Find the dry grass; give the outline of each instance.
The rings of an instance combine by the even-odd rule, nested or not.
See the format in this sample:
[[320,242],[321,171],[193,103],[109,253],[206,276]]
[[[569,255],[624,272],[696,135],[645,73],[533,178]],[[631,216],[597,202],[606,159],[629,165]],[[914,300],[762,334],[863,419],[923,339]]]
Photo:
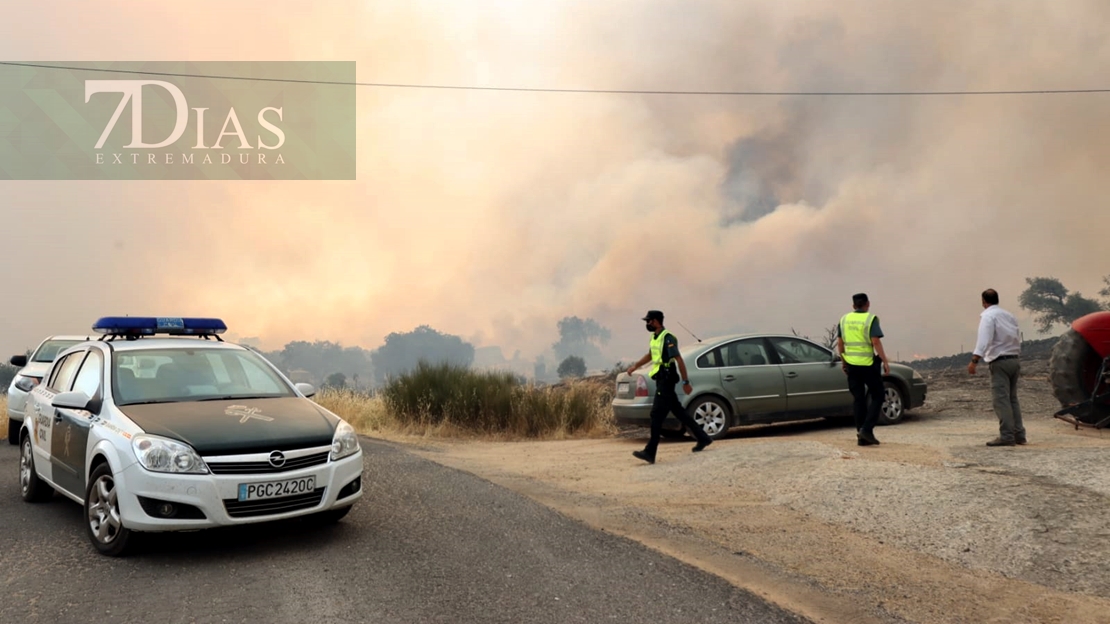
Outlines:
[[8,423],[7,412],[7,395],[0,395],[0,432],[2,432],[6,435]]
[[611,416],[612,391],[608,383],[583,380],[550,387],[539,387],[521,382],[511,375],[473,371],[459,366],[420,366],[412,372],[396,379],[375,395],[340,389],[323,389],[314,398],[318,403],[346,419],[362,434],[498,440],[529,439],[560,439],[607,436],[617,432]]

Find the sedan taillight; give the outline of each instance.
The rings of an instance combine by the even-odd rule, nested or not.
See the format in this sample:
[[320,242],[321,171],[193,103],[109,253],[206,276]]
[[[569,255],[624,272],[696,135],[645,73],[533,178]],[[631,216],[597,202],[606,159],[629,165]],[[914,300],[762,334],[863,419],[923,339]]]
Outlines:
[[637,375],[636,380],[636,386],[635,397],[644,397],[649,396],[646,380],[643,375]]

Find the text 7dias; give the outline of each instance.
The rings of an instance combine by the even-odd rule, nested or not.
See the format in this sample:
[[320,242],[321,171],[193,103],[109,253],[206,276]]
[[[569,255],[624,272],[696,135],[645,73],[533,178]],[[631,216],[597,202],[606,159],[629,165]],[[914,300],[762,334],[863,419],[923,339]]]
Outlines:
[[[121,93],[123,97],[96,144],[95,149],[101,149],[114,128],[125,107],[131,102],[131,143],[124,148],[145,149],[161,148],[175,143],[185,132],[189,119],[189,109],[184,93],[172,83],[153,80],[86,80],[85,85],[85,104],[89,102],[91,96],[98,93]],[[176,116],[174,128],[170,136],[161,142],[148,144],[143,142],[143,118],[142,109],[143,86],[163,87],[172,97],[176,108]],[[240,123],[234,107],[230,107],[220,133],[212,146],[205,145],[204,137],[204,112],[209,108],[194,108],[196,121],[196,144],[192,149],[224,149],[220,142],[226,136],[236,136],[239,140],[238,149],[251,149],[255,148],[247,138]],[[257,135],[257,148],[274,150],[281,147],[285,140],[285,132],[265,118],[267,112],[275,113],[278,121],[282,121],[282,108],[264,107],[257,114],[258,124],[277,138],[276,144],[268,145]],[[227,131],[230,123],[234,131]]]

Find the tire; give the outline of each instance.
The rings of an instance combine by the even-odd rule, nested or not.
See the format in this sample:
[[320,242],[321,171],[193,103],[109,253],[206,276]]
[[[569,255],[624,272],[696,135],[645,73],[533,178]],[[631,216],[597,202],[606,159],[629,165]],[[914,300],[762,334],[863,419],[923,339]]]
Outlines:
[[34,464],[34,459],[31,441],[29,435],[24,437],[21,445],[19,474],[20,478],[21,494],[24,501],[31,502],[43,502],[52,498],[54,492],[53,488],[38,477]]
[[[1075,329],[1070,329],[1059,338],[1052,351],[1049,362],[1049,380],[1055,397],[1064,408],[1090,399],[1094,388],[1095,378],[1102,359]],[[1110,415],[1110,405],[1104,404],[1083,406],[1074,414],[1078,420],[1092,424]]]
[[897,383],[889,380],[884,380],[884,401],[878,419],[878,424],[883,425],[892,425],[900,423],[904,420],[907,401],[906,395]]
[[19,445],[19,436],[21,425],[21,423],[13,420],[9,417],[7,421],[7,432],[9,445]]
[[688,411],[691,417],[699,424],[712,440],[718,440],[726,434],[729,428],[730,418],[729,407],[722,401],[714,397],[703,397],[695,400],[689,407]]
[[103,462],[93,471],[86,489],[84,506],[86,520],[85,525],[87,534],[94,547],[102,554],[115,557],[125,555],[132,540],[132,532],[123,526],[119,511],[117,492],[114,479],[108,464]]

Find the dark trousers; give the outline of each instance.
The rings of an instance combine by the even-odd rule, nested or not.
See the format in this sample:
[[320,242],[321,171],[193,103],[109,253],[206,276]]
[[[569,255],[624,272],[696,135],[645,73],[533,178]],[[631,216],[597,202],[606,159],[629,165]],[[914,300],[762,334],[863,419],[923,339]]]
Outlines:
[[854,416],[857,432],[866,437],[872,437],[884,401],[885,391],[881,371],[881,362],[877,358],[871,366],[847,365],[847,373],[849,390],[853,397]]
[[1017,394],[1017,388],[1021,369],[1020,360],[1016,358],[997,360],[990,363],[993,408],[998,418],[1000,438],[1007,441],[1020,441],[1026,439],[1026,431],[1024,427],[1020,405]]
[[710,438],[703,429],[687,412],[682,405],[673,383],[657,383],[657,388],[651,412],[651,432],[649,441],[644,450],[646,454],[654,460],[661,435],[662,425],[668,414],[673,413],[686,428],[702,445],[709,442]]

